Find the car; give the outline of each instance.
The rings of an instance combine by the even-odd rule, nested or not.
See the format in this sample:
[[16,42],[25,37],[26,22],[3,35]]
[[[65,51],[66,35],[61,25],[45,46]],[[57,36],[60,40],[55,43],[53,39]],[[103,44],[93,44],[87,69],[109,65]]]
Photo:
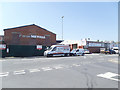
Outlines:
[[119,54],[119,48],[117,47],[113,47],[112,51],[113,50],[117,53],[115,54]]
[[105,49],[105,54],[116,54],[116,52],[114,50],[110,49],[106,50]]
[[70,56],[84,56],[84,49],[74,49],[70,52]]
[[90,54],[90,51],[88,49],[84,49],[84,54]]

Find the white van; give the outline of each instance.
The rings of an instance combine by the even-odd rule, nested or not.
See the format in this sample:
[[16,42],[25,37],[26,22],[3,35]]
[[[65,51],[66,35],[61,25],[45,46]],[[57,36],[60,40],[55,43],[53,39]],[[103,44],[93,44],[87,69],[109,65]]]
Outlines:
[[70,52],[70,47],[66,45],[52,45],[51,47],[44,52],[44,56],[48,56],[46,57],[53,56],[69,56]]

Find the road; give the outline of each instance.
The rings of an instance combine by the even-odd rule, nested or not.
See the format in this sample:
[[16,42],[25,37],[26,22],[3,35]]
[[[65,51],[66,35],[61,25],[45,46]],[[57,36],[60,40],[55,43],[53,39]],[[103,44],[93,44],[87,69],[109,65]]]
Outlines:
[[87,54],[89,55],[82,56],[62,57],[48,57],[50,58],[42,57],[36,57],[18,58],[14,58],[14,57],[2,59],[1,58],[0,63],[2,63],[2,71],[0,74],[0,78],[2,78],[2,87],[5,88],[118,88],[118,83],[120,80],[117,78],[119,77],[118,70],[118,65],[120,64],[118,59],[118,55],[113,55],[95,54]]

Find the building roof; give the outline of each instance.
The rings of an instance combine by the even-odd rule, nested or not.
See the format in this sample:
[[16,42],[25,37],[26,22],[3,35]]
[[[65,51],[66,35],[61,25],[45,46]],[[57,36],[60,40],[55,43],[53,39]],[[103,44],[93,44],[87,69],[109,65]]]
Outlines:
[[3,31],[8,30],[19,28],[31,26],[36,26],[40,28],[49,32],[54,34],[56,34],[46,29],[34,24],[30,24],[32,25],[27,25],[16,27],[4,29],[5,30]]

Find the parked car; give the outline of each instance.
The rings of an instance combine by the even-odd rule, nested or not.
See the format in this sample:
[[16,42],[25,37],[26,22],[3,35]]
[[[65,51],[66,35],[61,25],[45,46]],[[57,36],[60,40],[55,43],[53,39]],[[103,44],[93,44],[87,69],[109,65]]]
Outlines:
[[70,52],[70,47],[66,45],[52,45],[51,47],[47,49],[44,53],[44,56],[50,57],[51,56],[69,56]]
[[105,54],[116,54],[116,52],[114,50],[110,49],[106,50],[105,49]]
[[70,56],[84,56],[84,49],[74,49],[70,52]]
[[84,54],[90,54],[90,51],[88,49],[84,49]]
[[118,47],[113,47],[112,51],[113,50],[117,53],[115,54],[119,54]]

